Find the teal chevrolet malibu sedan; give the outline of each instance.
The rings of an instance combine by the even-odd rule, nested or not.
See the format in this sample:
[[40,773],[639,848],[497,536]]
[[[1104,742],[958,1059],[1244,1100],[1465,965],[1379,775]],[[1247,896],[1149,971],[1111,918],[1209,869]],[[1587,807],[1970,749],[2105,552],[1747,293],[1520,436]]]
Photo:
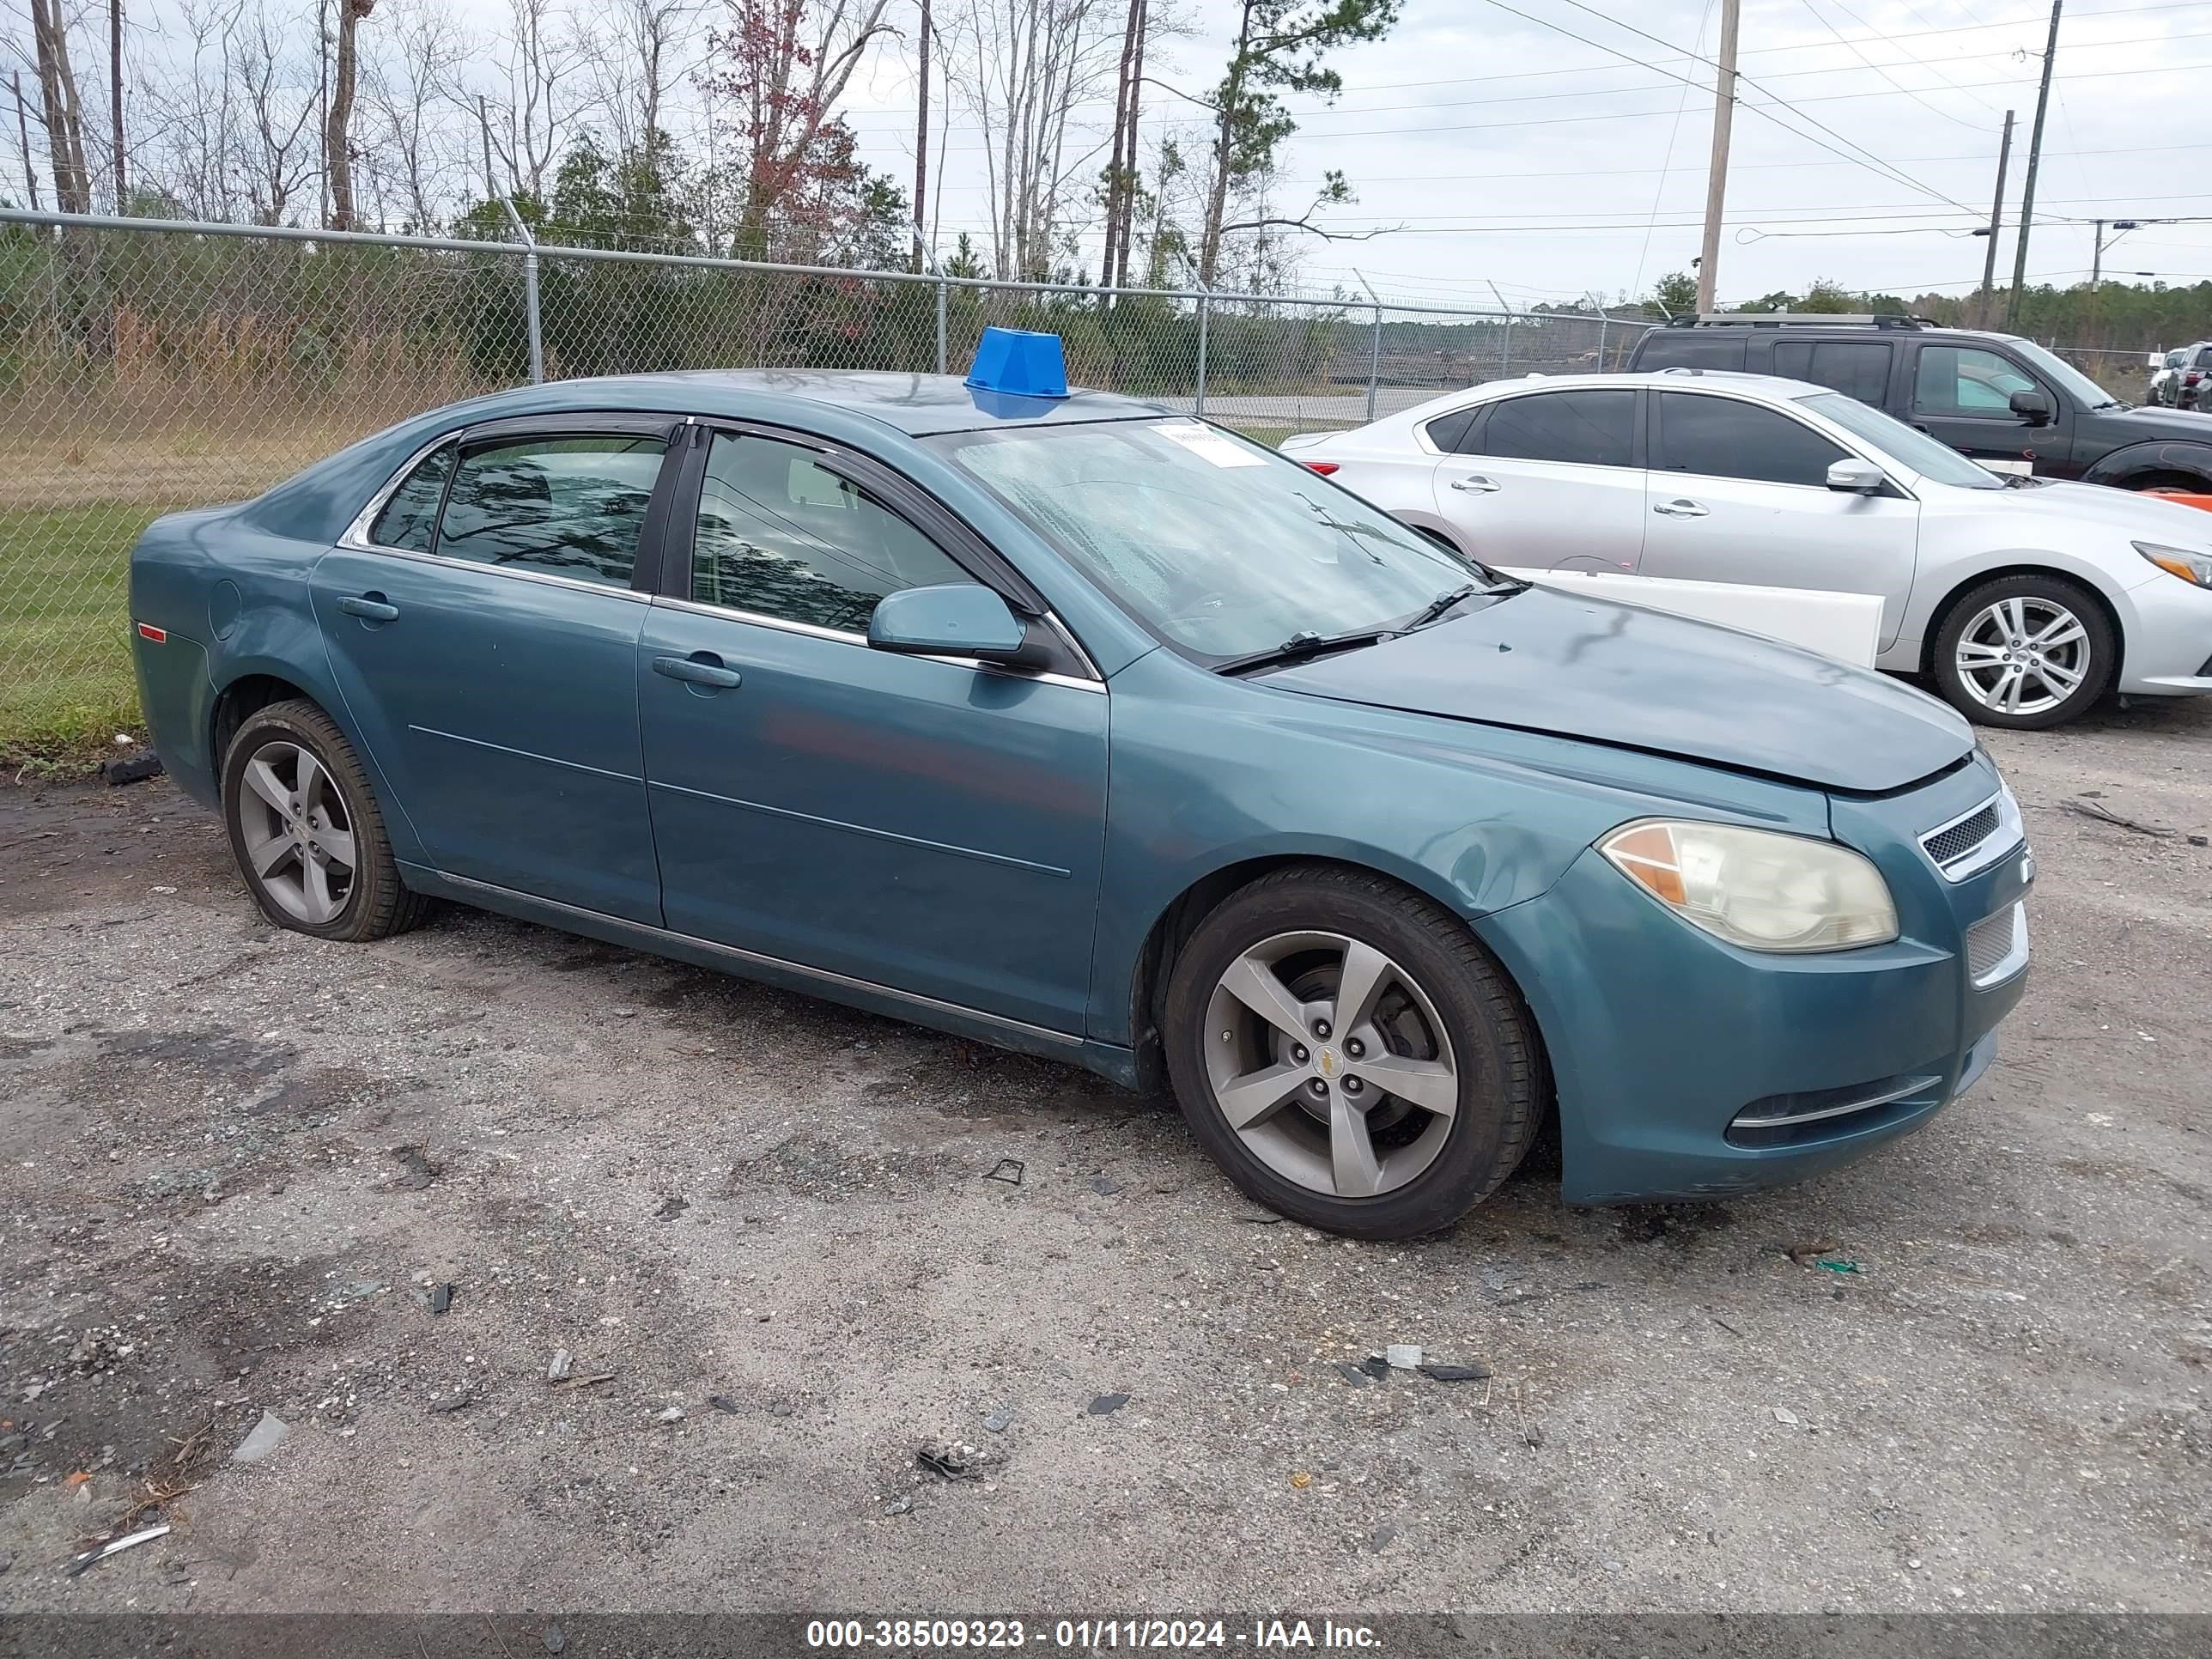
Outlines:
[[353,446],[247,503],[161,519],[134,550],[131,586],[137,666],[153,740],[183,788],[222,816],[247,887],[270,921],[335,943],[395,934],[442,898],[752,977],[1090,1068],[1129,1087],[1171,1089],[1197,1140],[1253,1199],[1317,1228],[1394,1238],[1448,1224],[1500,1185],[1556,1109],[1568,1202],[1709,1197],[1809,1176],[1913,1130],[1976,1080],[2025,981],[2030,858],[2014,799],[1957,714],[1889,679],[1745,634],[1516,582],[1404,526],[1313,472],[1215,427],[1104,393],[1030,397],[929,375],[752,372],[617,378],[520,389],[428,413]]

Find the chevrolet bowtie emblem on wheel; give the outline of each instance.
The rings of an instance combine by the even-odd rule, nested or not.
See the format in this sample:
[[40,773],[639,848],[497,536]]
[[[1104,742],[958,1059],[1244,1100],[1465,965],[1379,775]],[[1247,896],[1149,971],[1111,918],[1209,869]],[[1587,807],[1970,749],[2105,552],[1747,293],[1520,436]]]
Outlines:
[[1333,1050],[1323,1048],[1319,1051],[1318,1069],[1324,1079],[1334,1078],[1338,1069],[1337,1058]]

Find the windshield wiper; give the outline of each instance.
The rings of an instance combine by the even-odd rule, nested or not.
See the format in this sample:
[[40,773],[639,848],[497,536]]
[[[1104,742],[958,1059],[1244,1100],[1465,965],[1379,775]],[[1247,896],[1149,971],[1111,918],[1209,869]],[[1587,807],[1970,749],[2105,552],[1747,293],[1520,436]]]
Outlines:
[[1428,604],[1400,625],[1407,631],[1423,627],[1440,619],[1454,607],[1468,599],[1499,591],[1475,584],[1467,584],[1438,594]]
[[1395,627],[1358,629],[1326,636],[1312,630],[1302,631],[1275,647],[1233,657],[1214,665],[1213,672],[1230,676],[1253,669],[1294,663],[1331,652],[1358,648],[1396,637],[1402,629]]

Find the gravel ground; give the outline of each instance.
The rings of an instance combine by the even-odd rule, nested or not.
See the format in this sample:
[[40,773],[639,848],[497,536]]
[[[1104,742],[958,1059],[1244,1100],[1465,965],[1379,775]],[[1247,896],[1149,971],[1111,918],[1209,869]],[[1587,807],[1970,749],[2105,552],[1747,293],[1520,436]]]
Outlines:
[[[2035,981],[1987,1080],[1918,1135],[1819,1183],[1725,1204],[1578,1212],[1533,1167],[1449,1235],[1415,1245],[1347,1244],[1254,1212],[1194,1150],[1173,1115],[1068,1070],[526,926],[458,910],[374,948],[328,947],[264,926],[242,895],[217,827],[166,786],[0,795],[0,1610],[1189,1609],[2204,1610],[2212,1578],[2212,1251],[2203,997],[2211,971],[2212,810],[2212,705],[2118,709],[2065,732],[1996,737],[2038,848]],[[1347,1377],[1341,1366],[1392,1340],[1495,1373],[1472,1382]],[[143,1505],[171,1534],[71,1578],[64,1562]],[[232,1458],[265,1411],[290,1431],[264,1462]],[[2090,802],[2174,835],[2148,836],[2069,810]],[[975,1466],[951,1480],[917,1466],[933,1444]],[[599,1382],[550,1387],[556,1348]]]

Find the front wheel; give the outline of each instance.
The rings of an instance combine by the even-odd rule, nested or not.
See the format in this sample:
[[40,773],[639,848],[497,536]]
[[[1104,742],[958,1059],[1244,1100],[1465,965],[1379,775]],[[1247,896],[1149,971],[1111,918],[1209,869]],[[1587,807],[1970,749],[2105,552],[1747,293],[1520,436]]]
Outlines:
[[1954,605],[1938,632],[1933,652],[1933,674],[1942,696],[1977,724],[2017,729],[2041,729],[2071,720],[2094,706],[2112,683],[2118,666],[2118,644],[2113,628],[2099,605],[2081,587],[2058,578],[2025,575],[1997,579],[1968,592]]
[[1368,1238],[1409,1237],[1450,1224],[1493,1191],[1522,1159],[1543,1114],[1542,1062],[1525,1012],[1504,974],[1459,918],[1381,876],[1332,866],[1305,865],[1266,876],[1220,904],[1200,926],[1176,959],[1167,988],[1162,1029],[1178,1103],[1196,1139],[1250,1198],[1291,1218],[1334,1232]]

